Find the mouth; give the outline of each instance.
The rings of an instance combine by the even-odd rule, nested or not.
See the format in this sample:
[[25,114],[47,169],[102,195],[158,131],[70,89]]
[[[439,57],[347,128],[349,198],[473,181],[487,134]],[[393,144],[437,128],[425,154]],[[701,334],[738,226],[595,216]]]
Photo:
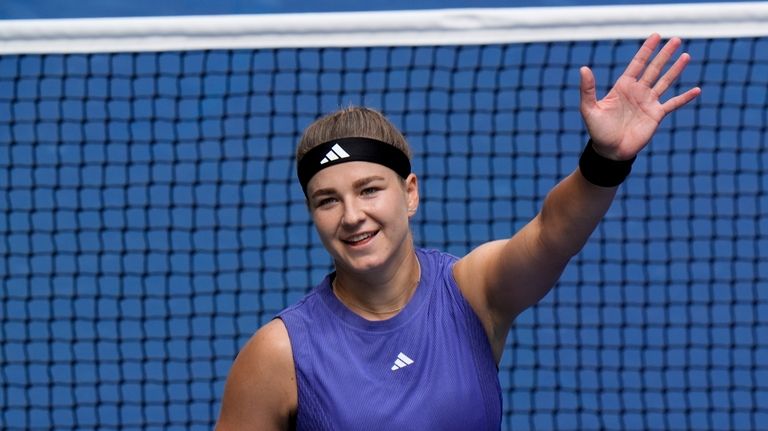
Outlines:
[[353,246],[358,246],[363,245],[369,242],[377,235],[379,230],[371,232],[367,232],[356,234],[342,240],[346,244]]

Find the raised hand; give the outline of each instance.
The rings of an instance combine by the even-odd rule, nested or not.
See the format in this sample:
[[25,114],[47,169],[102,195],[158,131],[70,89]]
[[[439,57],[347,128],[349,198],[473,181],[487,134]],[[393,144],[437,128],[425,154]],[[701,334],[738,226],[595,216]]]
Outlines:
[[595,150],[602,156],[616,160],[627,160],[632,158],[646,146],[665,116],[696,98],[702,92],[699,87],[692,88],[661,103],[660,98],[678,77],[689,63],[690,57],[687,53],[683,53],[662,76],[661,73],[665,66],[682,43],[679,38],[671,38],[651,61],[652,56],[661,39],[659,35],[654,33],[646,39],[621,76],[603,99],[597,101],[594,75],[588,67],[581,67],[581,100],[580,109]]

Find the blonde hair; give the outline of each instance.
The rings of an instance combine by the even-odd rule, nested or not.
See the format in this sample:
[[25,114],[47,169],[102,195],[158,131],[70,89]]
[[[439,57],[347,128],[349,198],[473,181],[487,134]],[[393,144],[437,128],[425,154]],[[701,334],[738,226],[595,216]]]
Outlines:
[[350,106],[335,111],[320,118],[306,128],[296,150],[296,161],[301,160],[305,154],[313,148],[323,143],[336,139],[355,137],[360,137],[374,139],[387,143],[399,149],[410,159],[412,155],[410,147],[401,131],[380,112],[374,109],[360,106]]

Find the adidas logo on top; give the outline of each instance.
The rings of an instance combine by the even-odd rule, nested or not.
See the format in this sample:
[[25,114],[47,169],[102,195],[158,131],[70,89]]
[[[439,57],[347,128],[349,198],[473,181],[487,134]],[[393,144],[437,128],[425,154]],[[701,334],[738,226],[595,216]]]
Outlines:
[[347,158],[351,156],[338,144],[335,144],[331,149],[320,162],[321,165],[341,158]]
[[391,368],[392,371],[395,371],[405,367],[414,363],[414,360],[410,358],[402,352],[400,352],[394,362],[394,364]]

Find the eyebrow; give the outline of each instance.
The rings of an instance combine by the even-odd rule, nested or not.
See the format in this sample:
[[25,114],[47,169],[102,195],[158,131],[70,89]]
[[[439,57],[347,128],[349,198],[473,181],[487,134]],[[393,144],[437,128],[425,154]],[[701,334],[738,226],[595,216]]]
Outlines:
[[[383,176],[376,175],[372,175],[358,179],[352,183],[352,188],[359,189],[372,182],[380,180],[386,180]],[[323,195],[332,194],[336,191],[332,188],[322,188],[312,192],[312,198]]]

